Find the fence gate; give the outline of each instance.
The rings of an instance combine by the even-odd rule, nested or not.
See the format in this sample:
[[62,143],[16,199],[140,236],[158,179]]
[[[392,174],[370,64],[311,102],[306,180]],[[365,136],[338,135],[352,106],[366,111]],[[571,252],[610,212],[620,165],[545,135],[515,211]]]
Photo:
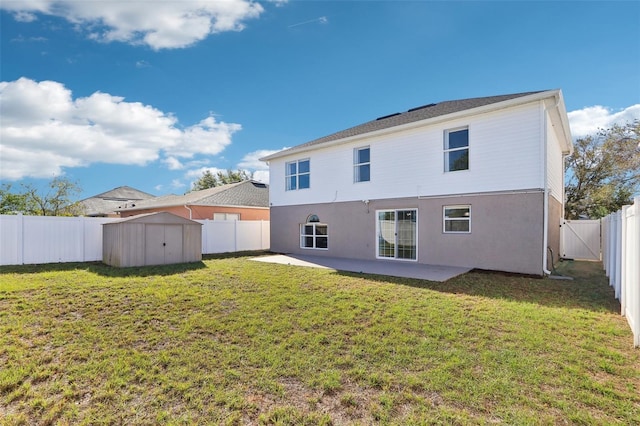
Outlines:
[[561,229],[561,257],[566,258],[584,260],[601,260],[601,224],[600,220],[564,220]]

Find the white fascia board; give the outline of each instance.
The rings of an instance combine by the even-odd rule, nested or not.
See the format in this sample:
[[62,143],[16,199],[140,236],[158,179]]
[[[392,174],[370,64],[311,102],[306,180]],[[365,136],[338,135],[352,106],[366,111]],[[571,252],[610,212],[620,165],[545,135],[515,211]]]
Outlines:
[[563,154],[567,155],[571,155],[574,151],[571,132],[565,105],[563,97],[561,90],[558,90],[556,95],[557,99],[557,111],[560,117],[564,138],[565,136],[565,144],[563,148]]
[[[495,111],[549,98],[553,98],[559,101],[564,109],[564,104],[560,89],[555,89],[508,100],[478,107],[440,116],[373,131],[314,145],[290,148],[258,159],[265,162],[275,159],[316,150],[320,148],[325,148],[344,144],[357,141],[368,138],[394,133],[461,118]],[[565,130],[566,136],[568,129],[568,120]]]

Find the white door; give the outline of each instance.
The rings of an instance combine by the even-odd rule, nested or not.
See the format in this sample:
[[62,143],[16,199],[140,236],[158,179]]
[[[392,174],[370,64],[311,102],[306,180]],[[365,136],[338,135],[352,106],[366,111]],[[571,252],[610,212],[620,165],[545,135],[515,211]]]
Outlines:
[[601,225],[600,220],[564,220],[561,229],[561,244],[562,242],[561,253],[563,258],[567,258],[581,260],[601,260]]

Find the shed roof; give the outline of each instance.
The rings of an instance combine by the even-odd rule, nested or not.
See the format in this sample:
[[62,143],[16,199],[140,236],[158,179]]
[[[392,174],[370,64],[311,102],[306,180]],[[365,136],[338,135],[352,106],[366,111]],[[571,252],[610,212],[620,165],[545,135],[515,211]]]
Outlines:
[[191,206],[229,206],[246,207],[269,208],[269,200],[268,185],[263,183],[251,180],[241,182],[224,185],[198,191],[193,191],[183,195],[168,195],[138,202],[126,208],[119,209],[122,211],[130,211],[188,205]]
[[294,153],[309,150],[319,145],[328,144],[357,136],[418,122],[439,118],[466,111],[470,113],[477,109],[491,105],[500,108],[498,104],[520,98],[532,97],[535,99],[526,99],[530,101],[539,98],[559,96],[559,90],[544,90],[494,96],[452,100],[428,104],[410,109],[405,112],[386,115],[359,125],[286,149],[262,158],[262,162]]
[[201,223],[179,216],[169,212],[155,212],[151,213],[137,215],[126,218],[105,223],[103,226],[118,224],[126,222],[129,223],[164,224],[183,224],[202,225]]

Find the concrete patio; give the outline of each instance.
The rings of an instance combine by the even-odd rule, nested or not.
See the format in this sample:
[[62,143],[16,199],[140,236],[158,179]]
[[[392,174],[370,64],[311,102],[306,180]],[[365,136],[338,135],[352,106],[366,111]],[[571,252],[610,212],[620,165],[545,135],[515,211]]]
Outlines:
[[392,260],[375,260],[349,259],[302,255],[286,255],[279,254],[256,257],[251,260],[269,263],[275,263],[294,266],[310,267],[330,269],[337,271],[343,271],[401,277],[443,282],[469,271],[471,268],[422,264],[411,262]]

